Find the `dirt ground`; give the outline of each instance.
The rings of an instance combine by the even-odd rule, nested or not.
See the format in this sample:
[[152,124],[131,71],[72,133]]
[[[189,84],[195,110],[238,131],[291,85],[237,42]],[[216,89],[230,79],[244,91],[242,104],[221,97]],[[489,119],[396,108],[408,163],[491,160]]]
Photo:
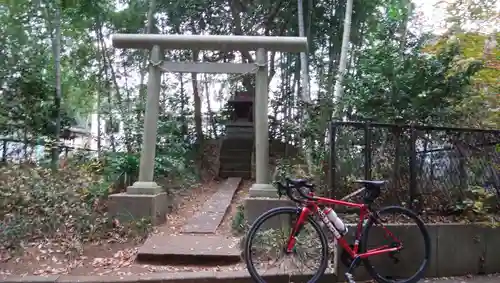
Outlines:
[[[228,270],[237,270],[245,268],[242,264],[227,266],[179,266],[139,264],[135,262],[135,257],[141,243],[131,241],[122,243],[112,239],[105,242],[99,242],[83,247],[83,252],[77,256],[64,255],[59,246],[47,241],[35,243],[25,248],[24,254],[13,257],[3,257],[0,250],[0,275],[41,275],[58,274],[81,275],[103,275],[107,274],[120,276],[134,274],[144,274],[168,271],[174,272]],[[153,233],[172,234],[178,234],[187,219],[195,214],[217,189],[218,181],[213,181],[205,185],[201,185],[178,197],[176,201],[177,206],[172,213],[167,216],[167,225],[158,226]],[[246,182],[236,193],[230,208],[216,234],[231,234],[231,215],[237,210],[237,206],[241,204],[247,192],[250,183]]]
[[[67,255],[63,253],[61,247],[52,242],[42,241],[25,247],[24,254],[14,257],[8,257],[0,250],[0,275],[41,275],[58,274],[81,275],[116,275],[121,276],[134,274],[139,275],[165,271],[174,272],[216,271],[233,270],[241,270],[245,269],[244,263],[222,266],[198,266],[194,265],[186,266],[141,264],[134,262],[140,243],[132,241],[122,242],[118,239],[107,239],[109,240],[81,247],[82,253],[76,256]],[[188,218],[192,217],[217,190],[218,181],[212,181],[188,191],[179,194],[175,202],[178,206],[167,217],[167,224],[155,228],[153,232],[167,235],[180,233],[182,227]],[[251,182],[245,181],[236,192],[231,205],[215,234],[232,236],[232,220],[248,193]],[[425,222],[453,222],[447,217],[428,217]],[[357,223],[357,215],[343,215],[343,220],[347,223]]]

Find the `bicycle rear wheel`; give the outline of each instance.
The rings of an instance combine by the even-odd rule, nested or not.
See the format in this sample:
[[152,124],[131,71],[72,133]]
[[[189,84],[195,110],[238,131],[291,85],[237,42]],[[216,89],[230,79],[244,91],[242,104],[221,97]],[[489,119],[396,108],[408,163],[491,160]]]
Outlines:
[[[311,279],[306,282],[311,283],[316,282],[324,273],[328,265],[328,245],[326,237],[322,230],[321,226],[311,217],[306,220],[302,228],[296,238],[295,246],[291,254],[286,254],[286,248],[289,237],[294,226],[300,214],[300,209],[295,207],[279,207],[268,211],[260,216],[254,223],[245,237],[243,255],[247,268],[253,280],[259,283],[265,283],[263,276],[280,274],[278,269],[291,267],[292,274],[288,274],[289,276],[296,275],[301,275]],[[304,257],[310,250],[318,250],[320,258],[314,267],[307,266],[310,260]],[[258,246],[259,242],[270,243],[270,247],[259,250]],[[263,264],[256,261],[253,257],[259,257],[263,258]],[[308,271],[302,269],[296,264],[305,264]],[[278,264],[278,268],[274,267],[269,268],[268,263]],[[303,244],[308,245],[304,253],[301,249]],[[292,256],[297,256],[299,261],[293,262]],[[271,260],[270,256],[278,256],[277,260]]]
[[[360,252],[364,253],[372,249],[386,245],[397,247],[401,243],[403,247],[400,251],[393,253],[385,253],[363,259],[363,264],[370,276],[379,283],[415,283],[422,279],[429,264],[431,248],[430,238],[424,223],[413,211],[402,207],[395,206],[391,206],[380,209],[375,218],[371,217],[365,225],[361,241]],[[406,255],[402,252],[409,252]]]

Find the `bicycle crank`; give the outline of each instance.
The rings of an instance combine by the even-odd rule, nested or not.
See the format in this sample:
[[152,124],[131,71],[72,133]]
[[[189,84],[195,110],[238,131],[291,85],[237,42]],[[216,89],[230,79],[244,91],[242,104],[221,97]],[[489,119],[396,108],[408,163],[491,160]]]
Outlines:
[[[388,255],[392,260],[395,263],[393,264],[397,264],[401,261],[400,260],[397,256],[400,252],[403,249],[399,249],[399,250],[391,252],[388,253]],[[389,245],[393,248],[397,248],[401,245],[398,243],[394,243],[394,242]]]
[[350,273],[345,273],[346,278],[348,283],[356,283],[353,278],[353,275]]
[[353,274],[352,273],[357,266],[358,266],[359,262],[362,259],[358,256],[352,260],[352,261],[346,273],[345,272],[345,276],[346,278],[348,283],[356,283],[354,280]]

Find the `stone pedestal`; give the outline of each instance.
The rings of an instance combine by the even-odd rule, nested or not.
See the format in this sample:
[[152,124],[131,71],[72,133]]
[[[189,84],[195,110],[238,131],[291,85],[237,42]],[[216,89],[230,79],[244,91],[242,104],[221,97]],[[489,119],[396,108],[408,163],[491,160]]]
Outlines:
[[[286,198],[279,198],[281,199],[275,198],[255,197],[245,198],[244,204],[245,210],[245,219],[251,226],[255,220],[261,215],[269,210],[277,207],[288,206],[294,206],[294,203]],[[275,228],[280,227],[276,226]]]
[[245,199],[245,218],[247,222],[251,225],[257,218],[265,212],[271,209],[282,206],[294,206],[293,202],[289,200],[286,197],[278,198],[277,189],[273,185],[269,184],[253,184],[249,191],[249,198]]
[[277,190],[273,185],[269,184],[260,184],[254,183],[249,190],[249,196],[252,197],[278,198]]
[[153,225],[159,225],[165,223],[166,219],[166,215],[169,211],[170,206],[169,201],[168,194],[162,191],[161,187],[154,182],[137,182],[127,188],[127,193],[122,193],[110,195],[109,198],[108,210],[111,217],[115,217],[121,221],[133,221],[143,219],[150,219]]
[[142,194],[153,195],[158,194],[163,192],[162,187],[158,186],[156,182],[145,182],[137,181],[131,186],[127,187],[127,194]]

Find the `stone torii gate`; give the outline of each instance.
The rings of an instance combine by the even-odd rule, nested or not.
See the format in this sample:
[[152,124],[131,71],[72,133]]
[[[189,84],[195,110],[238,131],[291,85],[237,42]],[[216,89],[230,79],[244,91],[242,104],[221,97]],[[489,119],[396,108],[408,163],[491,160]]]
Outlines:
[[[138,181],[128,188],[125,193],[111,195],[109,208],[110,214],[119,217],[150,218],[154,224],[164,223],[169,201],[166,193],[154,181],[154,165],[158,118],[159,112],[159,102],[162,70],[171,72],[192,73],[206,73],[255,74],[255,116],[256,182],[250,190],[251,197],[268,196],[277,195],[270,184],[269,163],[268,110],[268,84],[267,51],[293,52],[298,53],[307,51],[307,37],[238,36],[206,35],[170,35],[148,34],[116,34],[111,36],[114,48],[147,49],[151,50],[147,89],[147,98],[144,122],[143,143],[141,151],[139,174]],[[228,63],[164,62],[163,50],[175,50],[173,49],[232,51],[257,51],[256,64]]]

